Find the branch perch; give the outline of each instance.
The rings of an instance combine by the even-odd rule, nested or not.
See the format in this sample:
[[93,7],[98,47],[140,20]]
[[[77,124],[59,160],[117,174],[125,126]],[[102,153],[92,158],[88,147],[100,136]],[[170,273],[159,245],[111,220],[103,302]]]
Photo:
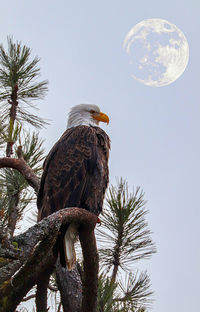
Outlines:
[[[61,225],[74,222],[81,225],[79,234],[83,252],[84,262],[84,270],[83,297],[82,312],[94,312],[96,308],[98,268],[98,257],[94,233],[94,229],[98,220],[97,216],[81,208],[67,208],[59,211],[51,215],[29,229],[24,233],[14,237],[14,241],[18,243],[18,250],[19,256],[16,252],[16,259],[10,259],[9,263],[0,268],[1,283],[0,288],[0,312],[10,312],[15,311],[16,307],[20,303],[27,293],[39,280],[46,271],[48,269],[54,267],[57,257],[54,248],[59,232]],[[10,269],[12,272],[12,277],[10,274]],[[25,275],[27,279],[23,279]]]
[[83,257],[84,274],[83,275],[83,293],[82,308],[81,312],[96,312],[97,304],[98,279],[99,263],[99,259],[96,245],[96,241],[94,233],[94,228],[92,228],[90,223],[90,226],[85,227],[81,225],[79,231],[79,237],[82,249]]

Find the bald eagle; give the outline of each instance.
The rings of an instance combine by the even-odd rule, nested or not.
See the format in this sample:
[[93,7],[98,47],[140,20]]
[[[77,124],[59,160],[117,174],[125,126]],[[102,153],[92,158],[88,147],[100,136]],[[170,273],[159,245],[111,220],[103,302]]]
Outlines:
[[[101,112],[98,106],[94,105],[81,104],[73,107],[69,113],[68,120],[67,129],[50,151],[44,163],[44,168],[37,200],[38,212],[38,221],[63,208],[76,207],[83,208],[97,215],[102,211],[103,200],[109,179],[108,161],[110,145],[110,140],[108,136],[99,126],[99,121],[109,123],[109,119],[107,115]],[[61,230],[61,236],[59,245],[60,259],[62,266],[67,266],[70,271],[74,266],[76,260],[74,248],[74,242],[77,235],[77,229],[75,224],[71,224]]]

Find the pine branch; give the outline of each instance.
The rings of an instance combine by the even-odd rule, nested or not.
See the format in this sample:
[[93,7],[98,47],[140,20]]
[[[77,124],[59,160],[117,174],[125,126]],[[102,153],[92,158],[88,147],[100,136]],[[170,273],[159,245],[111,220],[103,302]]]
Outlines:
[[31,50],[20,42],[14,43],[11,37],[8,37],[8,47],[7,52],[1,44],[0,47],[0,85],[1,93],[0,91],[1,110],[4,109],[2,115],[4,120],[8,121],[8,138],[7,143],[6,156],[10,157],[13,152],[14,141],[13,136],[15,121],[23,122],[27,122],[32,125],[39,128],[47,124],[43,119],[26,111],[24,107],[24,102],[30,106],[34,106],[30,103],[34,100],[43,99],[48,89],[47,87],[48,83],[46,80],[39,82],[36,81],[40,74],[40,70],[38,66],[39,58],[37,57],[30,61]]
[[14,125],[16,118],[16,114],[18,103],[18,86],[16,83],[12,88],[12,92],[10,96],[11,100],[8,100],[9,104],[11,104],[11,106],[9,114],[10,118],[9,122],[8,139],[6,151],[6,156],[9,157],[10,157],[13,152],[13,143],[14,145],[13,136]]
[[106,276],[107,275],[102,273],[99,277],[98,284],[98,302],[97,311],[100,312],[109,312],[113,311],[114,303],[114,296],[117,289],[117,283],[113,283],[112,279]]
[[146,307],[150,305],[152,301],[150,298],[151,297],[153,293],[150,289],[150,279],[146,272],[142,272],[141,274],[140,272],[139,278],[137,272],[136,274],[130,273],[126,282],[126,287],[125,285],[124,287],[122,283],[119,283],[120,288],[123,294],[123,296],[118,297],[114,299],[115,302],[119,302],[123,304],[121,305],[128,306],[126,305],[131,306],[130,305],[136,309],[137,309],[142,306],[146,306]]
[[34,127],[38,129],[42,129],[40,128],[44,127],[49,124],[47,121],[42,118],[38,117],[38,116],[33,114],[28,111],[23,107],[23,108],[18,107],[17,112],[16,120],[20,123],[26,122]]
[[[44,142],[45,141],[40,139],[38,133],[34,132],[31,135],[29,132],[24,134],[23,143],[21,142],[21,147],[22,145],[20,157],[19,156],[19,146],[16,150],[15,153],[19,158],[22,157],[33,170],[34,172],[38,174],[42,172],[42,162],[45,160],[43,144]],[[21,137],[20,141],[22,141]]]
[[107,206],[104,210],[103,216],[101,217],[102,225],[101,229],[97,229],[99,240],[105,247],[100,249],[100,257],[102,264],[106,265],[109,271],[113,266],[112,279],[115,282],[119,267],[127,271],[134,261],[144,258],[150,257],[156,250],[154,245],[150,237],[151,233],[146,222],[145,217],[147,212],[145,208],[144,194],[138,187],[134,194],[129,193],[127,183],[121,179],[117,187],[111,186],[106,200]]
[[4,122],[2,121],[4,120],[0,120],[0,148],[2,148],[5,143],[5,128],[6,126]]

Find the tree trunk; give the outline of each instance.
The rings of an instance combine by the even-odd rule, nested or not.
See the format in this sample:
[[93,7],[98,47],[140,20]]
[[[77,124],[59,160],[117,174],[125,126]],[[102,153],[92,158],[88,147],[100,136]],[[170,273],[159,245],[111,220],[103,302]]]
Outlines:
[[81,310],[82,296],[82,284],[78,270],[76,265],[73,271],[69,271],[62,267],[60,263],[60,259],[58,258],[56,265],[56,279],[59,291],[60,291],[61,298],[63,309],[64,312],[80,312]]

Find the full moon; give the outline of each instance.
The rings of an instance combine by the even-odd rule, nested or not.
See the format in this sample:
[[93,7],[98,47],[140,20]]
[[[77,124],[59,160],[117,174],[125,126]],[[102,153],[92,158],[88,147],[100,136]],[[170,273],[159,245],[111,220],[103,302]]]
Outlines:
[[157,87],[165,86],[170,84],[179,78],[183,73],[188,63],[189,57],[189,48],[187,40],[182,31],[175,25],[163,19],[154,18],[142,21],[135,25],[127,34],[123,43],[123,47],[128,55],[131,68],[131,77],[148,86]]

